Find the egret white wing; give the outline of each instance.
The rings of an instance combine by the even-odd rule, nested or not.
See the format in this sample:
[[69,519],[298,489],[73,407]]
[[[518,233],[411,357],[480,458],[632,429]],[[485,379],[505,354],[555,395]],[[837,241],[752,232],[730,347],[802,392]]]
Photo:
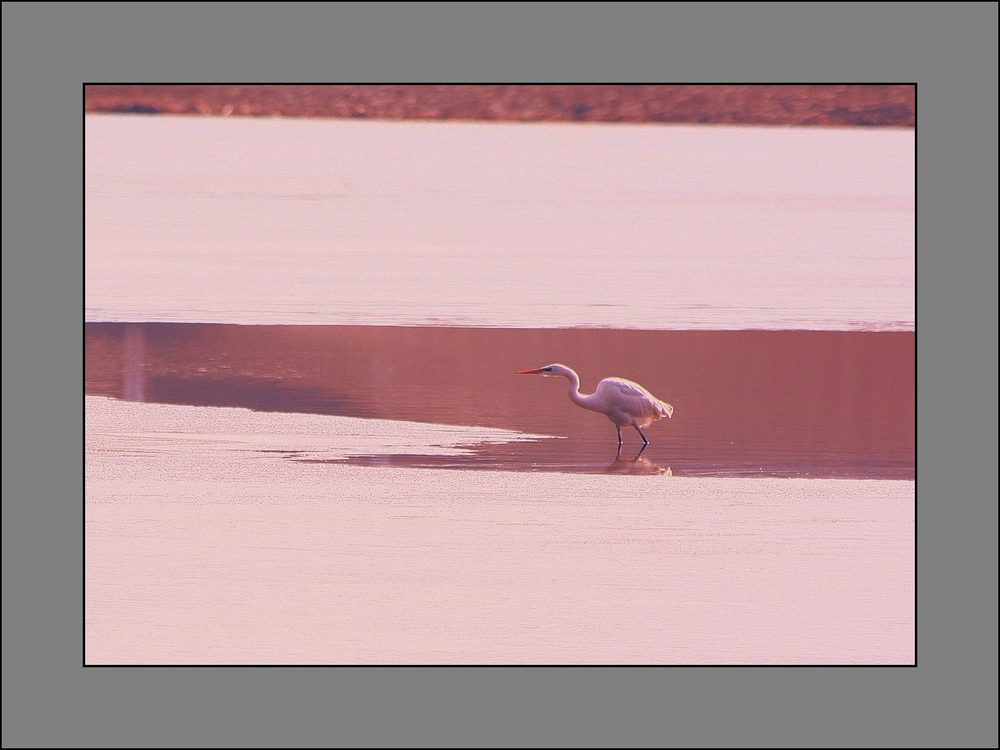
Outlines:
[[598,385],[596,393],[606,402],[622,412],[630,415],[637,420],[652,420],[672,416],[673,407],[654,396],[644,388],[635,382],[620,378],[608,378],[601,381]]

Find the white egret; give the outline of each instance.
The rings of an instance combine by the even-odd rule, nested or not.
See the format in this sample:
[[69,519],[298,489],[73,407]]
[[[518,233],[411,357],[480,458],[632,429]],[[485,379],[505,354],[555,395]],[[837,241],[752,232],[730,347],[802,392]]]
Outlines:
[[622,445],[621,427],[630,425],[636,429],[646,446],[649,442],[640,429],[665,416],[671,419],[674,407],[657,398],[639,384],[625,379],[613,377],[601,380],[594,394],[586,395],[580,393],[580,379],[575,371],[563,364],[552,364],[541,368],[519,371],[515,374],[538,374],[549,377],[558,376],[567,378],[570,382],[568,394],[572,401],[583,408],[605,414],[616,426],[618,433],[618,445]]

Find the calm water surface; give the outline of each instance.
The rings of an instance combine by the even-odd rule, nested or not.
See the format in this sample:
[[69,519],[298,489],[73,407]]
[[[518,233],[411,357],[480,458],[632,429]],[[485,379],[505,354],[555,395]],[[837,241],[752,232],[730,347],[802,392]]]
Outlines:
[[578,326],[647,329],[914,329],[914,135],[912,130],[548,124],[426,123],[91,115],[86,117],[86,316],[92,321],[557,327]]
[[88,395],[86,470],[86,660],[88,664],[908,664],[914,663],[914,482],[886,480],[700,477],[508,471],[449,471],[331,463],[328,459],[358,450],[429,455],[458,454],[468,442],[516,440],[519,433],[386,420],[133,402]]
[[[350,462],[378,465],[598,472],[671,469],[673,473],[708,476],[798,476],[911,479],[915,472],[914,341],[913,333],[747,331],[711,332],[320,326],[244,326],[189,324],[91,324],[87,324],[87,393],[137,401],[245,408],[500,428],[564,438],[482,448],[464,456],[354,455]],[[602,415],[582,410],[567,399],[567,380],[516,376],[515,371],[556,361],[572,364],[581,374],[584,392],[592,391],[602,376],[629,376],[675,406],[674,418],[659,421],[646,431],[652,443],[634,463],[641,441],[633,429],[623,430],[626,443],[619,457],[614,426]]]
[[[914,474],[914,147],[913,130],[369,122],[90,115],[86,116],[86,662],[92,664],[398,664],[402,663],[911,664],[915,661]],[[568,401],[565,381],[513,375],[557,360],[577,369],[588,392],[606,375],[637,380],[677,410],[647,431],[651,444],[643,453],[632,430],[620,456],[611,422]]]

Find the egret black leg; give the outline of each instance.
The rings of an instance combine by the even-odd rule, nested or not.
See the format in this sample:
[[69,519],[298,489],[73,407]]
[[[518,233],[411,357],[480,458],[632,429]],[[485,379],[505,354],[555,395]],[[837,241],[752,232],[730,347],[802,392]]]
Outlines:
[[618,434],[618,443],[619,447],[621,447],[623,443],[620,426],[616,426]]
[[636,428],[637,432],[638,432],[642,439],[644,444],[644,446],[649,444],[648,441],[645,436],[642,432],[637,426]]

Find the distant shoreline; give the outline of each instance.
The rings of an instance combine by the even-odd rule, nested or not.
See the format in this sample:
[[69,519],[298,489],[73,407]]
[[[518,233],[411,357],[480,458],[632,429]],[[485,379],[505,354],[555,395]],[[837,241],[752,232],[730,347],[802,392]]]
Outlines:
[[85,86],[85,112],[121,112],[143,114],[190,114],[277,117],[499,121],[542,121],[894,127],[915,127],[915,85],[115,85],[95,84]]

